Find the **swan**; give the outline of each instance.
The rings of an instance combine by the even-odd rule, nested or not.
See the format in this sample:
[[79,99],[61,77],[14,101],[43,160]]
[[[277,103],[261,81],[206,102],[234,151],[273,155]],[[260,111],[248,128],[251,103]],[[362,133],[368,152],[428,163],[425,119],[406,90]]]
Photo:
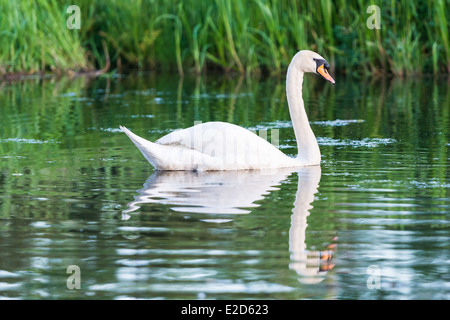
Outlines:
[[302,97],[302,86],[304,73],[315,73],[335,85],[335,81],[328,72],[329,65],[323,57],[311,50],[300,50],[292,59],[287,70],[286,91],[289,110],[297,143],[298,151],[297,157],[293,158],[286,155],[273,145],[249,130],[230,123],[218,122],[210,122],[198,124],[188,128],[174,131],[164,136],[155,142],[151,142],[135,134],[125,127],[119,127],[126,134],[142,153],[147,160],[158,170],[179,170],[200,171],[225,170],[268,169],[319,165],[321,160],[320,150],[315,136],[309,124]]

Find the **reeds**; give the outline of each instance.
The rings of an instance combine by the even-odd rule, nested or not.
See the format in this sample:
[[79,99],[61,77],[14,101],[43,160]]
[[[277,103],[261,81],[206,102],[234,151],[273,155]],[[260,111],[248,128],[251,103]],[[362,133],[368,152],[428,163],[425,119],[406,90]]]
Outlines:
[[30,73],[42,72],[49,70],[56,72],[66,71],[70,69],[80,70],[89,67],[84,49],[81,45],[77,30],[71,30],[66,27],[65,8],[55,0],[39,1],[26,0],[17,2],[2,0],[0,4],[0,74],[23,72]]
[[275,74],[284,72],[293,54],[300,49],[310,49],[320,52],[339,72],[352,73],[408,75],[427,73],[450,73],[449,14],[448,2],[444,0],[375,2],[381,9],[381,29],[370,29],[365,25],[368,17],[366,1],[321,0],[317,1],[295,0],[290,1],[272,0],[210,0],[206,1],[188,0],[138,0],[129,2],[118,0],[78,1],[82,14],[82,28],[78,31],[65,28],[66,13],[62,4],[55,0],[9,2],[5,0],[0,0],[0,73],[17,72],[39,72],[51,70],[82,69],[90,66],[101,67],[105,65],[104,41],[111,56],[112,66],[116,68],[135,68],[143,70],[177,71],[181,76],[186,72],[200,73],[213,69],[250,75],[264,72]]

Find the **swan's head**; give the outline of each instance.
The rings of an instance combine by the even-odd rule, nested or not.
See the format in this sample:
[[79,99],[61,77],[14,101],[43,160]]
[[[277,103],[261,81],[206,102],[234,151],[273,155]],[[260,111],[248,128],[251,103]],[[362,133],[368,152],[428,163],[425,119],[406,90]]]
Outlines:
[[292,60],[291,64],[293,64],[299,71],[304,72],[314,73],[319,75],[325,79],[335,85],[335,81],[328,72],[329,67],[330,67],[328,63],[323,57],[316,53],[312,51],[308,50],[301,50],[296,54]]

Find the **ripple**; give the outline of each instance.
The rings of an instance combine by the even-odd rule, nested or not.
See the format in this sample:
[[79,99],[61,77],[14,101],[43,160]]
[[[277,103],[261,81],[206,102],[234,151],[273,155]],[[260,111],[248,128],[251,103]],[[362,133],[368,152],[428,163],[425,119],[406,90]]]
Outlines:
[[52,139],[50,140],[38,140],[34,139],[16,138],[8,138],[6,139],[0,139],[0,143],[7,143],[12,142],[16,143],[35,144],[40,144],[57,143],[61,143]]
[[0,270],[0,278],[5,278],[16,277],[20,276],[18,274],[14,273],[4,270]]
[[289,119],[289,121],[276,120],[278,121],[267,122],[263,122],[255,126],[249,127],[245,127],[249,130],[258,130],[277,129],[288,128],[292,128],[292,123]]
[[30,226],[34,228],[47,228],[51,227],[51,225],[44,221],[37,221],[30,223]]
[[215,224],[227,223],[233,221],[233,219],[203,219],[199,220],[201,221],[209,223],[217,223]]
[[142,114],[138,115],[131,115],[130,118],[153,118],[156,116],[149,114]]
[[116,249],[117,255],[145,255],[149,254],[164,255],[184,255],[188,256],[195,255],[218,256],[247,255],[259,256],[262,252],[258,250],[231,250],[209,249],[133,249],[122,248]]
[[167,228],[157,227],[142,227],[126,226],[117,227],[119,228],[117,229],[121,231],[136,232],[166,232],[171,231]]
[[418,188],[450,188],[450,183],[442,181],[435,179],[431,180],[425,181],[420,181],[414,180],[410,182],[413,185]]
[[262,293],[269,293],[290,292],[296,289],[292,287],[263,281],[257,281],[246,283],[239,283],[224,281],[215,281],[211,283],[197,283],[189,284],[185,283],[179,284],[172,284],[168,283],[151,285],[152,290],[155,290],[159,292],[192,292],[215,293],[213,294],[222,293],[249,293],[253,294]]
[[243,283],[224,280],[196,283],[198,282],[164,283],[144,284],[139,285],[136,289],[136,281],[132,281],[133,279],[138,280],[142,280],[147,279],[142,275],[137,276],[121,275],[118,276],[124,280],[130,280],[125,282],[115,283],[96,284],[89,287],[89,290],[96,291],[112,291],[122,293],[132,293],[138,291],[147,291],[170,293],[181,293],[200,292],[204,294],[233,293],[245,293],[250,294],[293,292],[295,288],[289,286],[263,281],[256,281]]
[[22,285],[22,283],[12,283],[0,282],[0,291],[14,290],[20,288]]
[[320,145],[328,146],[347,147],[351,147],[356,148],[360,147],[371,148],[378,147],[382,145],[387,145],[396,142],[396,139],[386,138],[365,138],[361,140],[339,139],[330,138],[324,137],[318,137],[317,140]]
[[119,128],[99,128],[100,131],[107,132],[118,133],[116,132],[121,132],[123,131]]
[[333,127],[346,126],[350,124],[357,123],[364,123],[365,121],[366,120],[357,119],[353,119],[345,120],[338,119],[334,120],[318,121],[313,121],[309,123],[311,124],[323,126],[329,126]]

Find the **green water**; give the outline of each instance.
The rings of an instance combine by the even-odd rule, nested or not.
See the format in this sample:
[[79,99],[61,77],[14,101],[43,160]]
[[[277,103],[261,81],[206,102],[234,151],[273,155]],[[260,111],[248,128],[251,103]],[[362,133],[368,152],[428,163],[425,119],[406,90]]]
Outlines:
[[[337,78],[337,86],[332,86],[311,75],[304,80],[304,98],[310,120],[322,152],[322,166],[297,171],[197,173],[156,173],[126,136],[117,129],[120,124],[153,141],[174,129],[191,126],[196,121],[227,121],[255,130],[279,131],[279,149],[292,156],[298,153],[285,98],[284,79],[243,79],[212,76],[200,79],[187,77],[181,82],[176,76],[145,75],[87,80],[83,78],[41,81],[33,79],[0,85],[0,299],[399,299],[450,299],[449,217],[450,207],[449,135],[450,83],[447,78],[427,78],[406,80]],[[67,267],[78,265],[80,289],[69,289]]]

